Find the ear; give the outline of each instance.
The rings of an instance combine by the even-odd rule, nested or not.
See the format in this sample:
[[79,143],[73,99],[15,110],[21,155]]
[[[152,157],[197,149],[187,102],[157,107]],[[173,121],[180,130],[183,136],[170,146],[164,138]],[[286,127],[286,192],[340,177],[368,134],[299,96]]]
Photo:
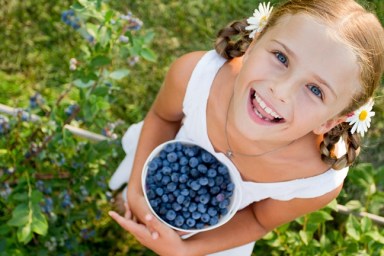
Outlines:
[[313,134],[314,133],[318,135],[322,135],[326,133],[339,124],[346,121],[347,117],[348,116],[343,116],[341,117],[340,117],[328,120],[328,121],[317,128],[313,130]]

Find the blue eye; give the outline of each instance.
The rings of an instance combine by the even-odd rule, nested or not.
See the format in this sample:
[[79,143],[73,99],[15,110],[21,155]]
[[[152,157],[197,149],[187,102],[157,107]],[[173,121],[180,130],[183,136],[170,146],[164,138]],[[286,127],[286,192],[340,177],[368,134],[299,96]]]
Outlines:
[[279,61],[283,64],[286,65],[288,64],[288,59],[283,53],[279,52],[276,52],[274,53],[276,57],[278,60]]
[[311,92],[312,93],[316,96],[322,99],[323,99],[323,94],[320,88],[314,85],[308,85],[308,87]]

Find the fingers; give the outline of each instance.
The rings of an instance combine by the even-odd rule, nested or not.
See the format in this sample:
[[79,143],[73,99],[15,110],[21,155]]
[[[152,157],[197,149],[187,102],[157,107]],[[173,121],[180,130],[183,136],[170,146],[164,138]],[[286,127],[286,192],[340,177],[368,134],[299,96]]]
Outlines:
[[132,213],[127,202],[126,201],[124,205],[125,209],[125,213],[124,217],[127,219],[131,219],[132,217]]
[[152,220],[154,219],[153,215],[149,214],[148,213],[145,217],[146,224],[148,228],[151,233],[152,238],[156,240],[158,237],[159,239],[159,234],[153,226],[155,226],[151,224],[155,221]]
[[[138,223],[131,219],[120,216],[119,214],[113,211],[110,211],[109,214],[117,223],[127,231],[131,233],[140,240],[146,240],[149,238],[155,240],[159,238],[159,233],[155,231],[151,232],[149,228],[142,224]],[[153,218],[153,216],[151,215],[147,215],[146,218],[146,222],[150,222]],[[147,217],[147,216],[151,216],[152,217]]]

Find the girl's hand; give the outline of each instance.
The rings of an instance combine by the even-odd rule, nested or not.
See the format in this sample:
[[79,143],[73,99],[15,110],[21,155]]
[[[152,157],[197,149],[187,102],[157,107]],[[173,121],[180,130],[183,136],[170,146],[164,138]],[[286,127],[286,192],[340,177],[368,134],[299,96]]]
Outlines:
[[172,255],[176,256],[181,255],[185,256],[189,253],[186,248],[185,243],[179,236],[179,234],[159,221],[152,214],[147,214],[144,219],[144,223],[139,223],[134,220],[131,212],[126,203],[126,212],[124,217],[113,211],[110,211],[109,214],[117,223],[127,231],[134,235],[139,242],[146,247],[149,248],[155,252],[160,255],[172,256]]

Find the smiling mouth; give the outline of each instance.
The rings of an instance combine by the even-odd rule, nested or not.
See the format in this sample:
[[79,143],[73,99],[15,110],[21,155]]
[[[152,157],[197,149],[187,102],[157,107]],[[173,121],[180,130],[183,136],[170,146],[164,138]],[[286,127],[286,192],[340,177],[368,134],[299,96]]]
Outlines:
[[276,123],[280,123],[284,122],[284,118],[282,117],[273,110],[267,106],[267,104],[257,95],[255,90],[251,89],[251,91],[250,95],[252,108],[255,114],[261,119],[265,121]]

